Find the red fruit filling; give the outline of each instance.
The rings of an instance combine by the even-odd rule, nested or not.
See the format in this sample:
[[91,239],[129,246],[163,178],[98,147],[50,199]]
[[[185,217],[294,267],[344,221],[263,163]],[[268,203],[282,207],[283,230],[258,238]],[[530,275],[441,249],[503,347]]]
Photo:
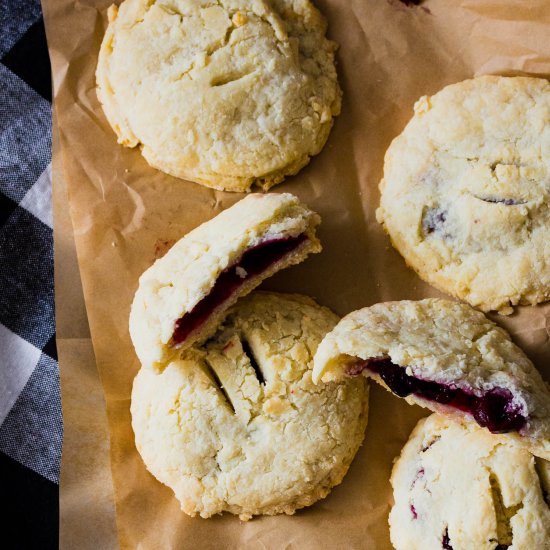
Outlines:
[[215,310],[228,300],[250,279],[261,274],[274,264],[295,250],[308,239],[306,233],[299,236],[268,240],[246,250],[236,263],[221,272],[209,294],[196,304],[192,310],[176,321],[174,333],[172,339],[172,345],[176,346],[186,340],[189,335],[201,327]]
[[443,232],[445,228],[445,223],[447,219],[447,211],[440,208],[429,208],[424,214],[422,223],[425,234],[430,234],[434,232]]
[[504,433],[521,430],[525,426],[527,419],[513,402],[513,394],[507,389],[497,387],[478,395],[456,387],[435,382],[421,379],[408,375],[403,367],[393,364],[389,358],[373,358],[366,360],[360,360],[347,369],[347,373],[352,376],[360,374],[363,370],[367,370],[380,376],[393,393],[400,397],[404,397],[413,394],[422,398],[452,407],[471,414],[479,425],[487,428],[493,433]]

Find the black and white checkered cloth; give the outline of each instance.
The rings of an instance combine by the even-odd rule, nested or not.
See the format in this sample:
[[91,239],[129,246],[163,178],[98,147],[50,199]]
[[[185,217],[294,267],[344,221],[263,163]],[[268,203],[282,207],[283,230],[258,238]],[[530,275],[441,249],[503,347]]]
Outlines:
[[[51,196],[51,86],[50,67],[39,0],[0,0],[0,344],[0,491],[5,505],[14,509],[14,515],[23,513],[25,517],[18,519],[19,542],[6,548],[47,548],[57,546],[57,489],[62,440],[62,422],[55,338],[53,282],[53,246]],[[2,542],[7,541],[2,531]]]

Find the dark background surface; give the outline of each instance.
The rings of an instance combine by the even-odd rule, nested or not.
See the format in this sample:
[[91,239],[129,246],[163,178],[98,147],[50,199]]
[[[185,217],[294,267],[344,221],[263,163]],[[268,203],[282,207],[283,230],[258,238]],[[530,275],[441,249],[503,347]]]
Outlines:
[[[0,419],[0,492],[3,502],[3,512],[0,521],[3,549],[58,549],[58,526],[59,520],[58,485],[62,430],[55,334],[53,295],[53,240],[51,227],[35,216],[21,201],[46,170],[51,158],[51,87],[50,64],[39,0],[1,0],[0,6],[0,323],[9,340],[30,348],[38,359],[27,382],[4,419]],[[18,364],[18,348],[0,340],[0,368],[9,377],[9,364]],[[11,398],[0,373],[0,400]]]
[[59,518],[58,495],[58,485],[20,464],[4,454],[0,452],[0,485],[7,515],[1,521],[6,524],[2,530],[2,537],[7,549],[53,549],[58,548],[58,528]]

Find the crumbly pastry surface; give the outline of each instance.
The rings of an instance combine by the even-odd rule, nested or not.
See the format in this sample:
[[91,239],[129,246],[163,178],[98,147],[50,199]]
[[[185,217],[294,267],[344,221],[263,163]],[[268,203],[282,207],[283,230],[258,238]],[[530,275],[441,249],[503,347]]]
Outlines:
[[497,436],[491,435],[474,424],[453,422],[443,416],[435,414],[419,422],[394,466],[391,480],[395,503],[389,516],[391,539],[396,550],[505,550],[550,550],[550,477],[550,463],[541,459]]
[[[143,366],[160,370],[187,347],[207,337],[216,330],[226,311],[239,297],[248,293],[263,280],[282,268],[301,262],[309,253],[320,252],[321,246],[315,235],[315,230],[320,220],[319,216],[304,205],[292,194],[251,194],[195,229],[181,239],[161,258],[142,274],[131,309],[129,325],[130,333],[137,354]],[[246,251],[265,242],[296,237],[301,235],[308,237],[297,248],[274,263],[258,275],[246,280],[228,299],[219,304],[204,323],[183,342],[176,345],[173,341],[176,322],[191,311],[209,295],[221,274],[237,263]]]
[[495,310],[509,314],[515,304],[535,304],[550,299],[550,97],[550,83],[542,78],[484,76],[448,86],[432,97],[423,97],[416,103],[413,117],[401,135],[395,139],[386,153],[383,179],[380,184],[381,202],[377,217],[408,264],[427,282],[486,311]]
[[248,191],[254,183],[266,189],[297,172],[322,149],[340,107],[341,94],[334,64],[335,44],[325,38],[326,21],[309,0],[126,0],[118,7],[109,8],[109,24],[101,47],[96,75],[98,96],[108,120],[118,136],[119,143],[132,147],[139,145],[143,155],[150,165],[170,174],[215,188],[231,191]]
[[[466,304],[439,299],[426,299],[419,301],[404,301],[381,303],[350,313],[323,339],[315,355],[313,378],[315,382],[337,380],[361,374],[375,380],[386,388],[403,397],[411,404],[416,404],[458,419],[465,417],[486,425],[491,429],[491,421],[497,425],[496,431],[509,432],[504,436],[540,456],[550,460],[550,391],[537,370],[521,349],[512,342],[506,331]],[[495,401],[504,407],[502,414],[491,410]]]
[[246,519],[257,514],[289,514],[326,496],[333,486],[341,482],[363,438],[367,421],[368,387],[365,379],[359,378],[340,384],[315,386],[311,379],[312,359],[319,342],[338,320],[335,315],[307,297],[256,292],[241,300],[231,311],[215,335],[202,346],[194,346],[159,374],[142,367],[135,379],[131,405],[132,421],[137,447],[147,467],[154,476],[173,490],[185,513],[205,517],[227,511]]

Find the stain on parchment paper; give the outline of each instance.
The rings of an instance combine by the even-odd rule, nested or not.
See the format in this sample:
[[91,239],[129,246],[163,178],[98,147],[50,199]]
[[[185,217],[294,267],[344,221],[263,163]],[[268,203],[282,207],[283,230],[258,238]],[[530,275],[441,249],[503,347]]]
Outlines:
[[158,259],[164,255],[177,241],[173,239],[169,239],[167,240],[163,239],[159,239],[155,242],[153,254],[154,254],[154,259]]

